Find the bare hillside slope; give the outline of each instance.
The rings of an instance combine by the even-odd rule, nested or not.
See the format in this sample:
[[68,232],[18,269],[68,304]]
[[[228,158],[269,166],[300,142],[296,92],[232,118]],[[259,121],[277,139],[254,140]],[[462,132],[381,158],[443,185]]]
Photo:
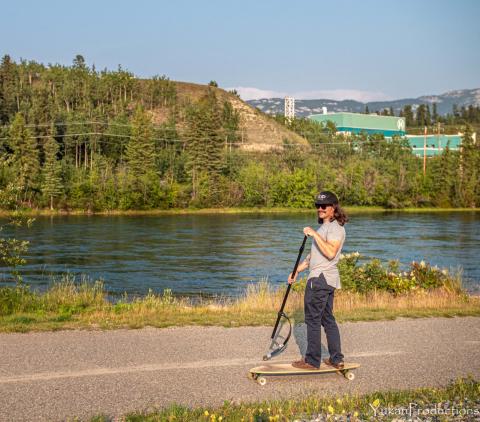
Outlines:
[[[214,90],[218,100],[222,103],[225,101],[229,101],[233,108],[240,113],[240,122],[241,148],[249,150],[254,150],[259,151],[280,148],[284,146],[284,141],[305,146],[305,148],[309,148],[309,144],[306,139],[289,130],[283,126],[248,104],[236,96],[219,88],[215,88],[204,85],[182,82],[175,82],[177,90],[177,103],[181,111],[186,104],[197,101],[204,96],[209,88]],[[169,110],[162,108],[156,110],[153,114],[154,122],[159,123],[165,122],[169,115]]]

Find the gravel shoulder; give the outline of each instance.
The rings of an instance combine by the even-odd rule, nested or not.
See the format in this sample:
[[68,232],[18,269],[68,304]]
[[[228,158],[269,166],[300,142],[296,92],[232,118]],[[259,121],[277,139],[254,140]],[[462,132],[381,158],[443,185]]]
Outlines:
[[[342,350],[347,361],[357,362],[362,365],[356,372],[356,379],[350,382],[335,374],[269,378],[263,388],[247,378],[248,369],[262,363],[261,359],[268,347],[272,327],[244,327],[238,328],[204,327],[101,331],[63,331],[57,332],[0,334],[0,421],[57,421],[78,417],[82,420],[98,414],[118,416],[135,411],[146,411],[176,403],[193,407],[201,405],[221,405],[226,399],[234,402],[297,397],[311,392],[319,395],[353,393],[363,393],[371,391],[445,385],[453,378],[470,375],[480,379],[480,317],[446,318],[400,319],[390,321],[344,323],[339,325],[342,339]],[[274,362],[289,362],[297,358],[306,349],[306,329],[302,323],[294,327],[294,334],[285,353],[276,358]],[[328,356],[325,336],[322,331],[323,355]]]

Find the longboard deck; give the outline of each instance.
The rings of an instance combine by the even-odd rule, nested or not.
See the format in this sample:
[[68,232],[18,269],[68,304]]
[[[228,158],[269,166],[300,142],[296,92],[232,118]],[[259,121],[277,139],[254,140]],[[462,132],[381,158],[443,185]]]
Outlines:
[[361,366],[357,363],[345,363],[344,368],[338,369],[322,363],[319,369],[311,370],[307,370],[293,367],[291,364],[285,364],[277,363],[275,364],[267,364],[250,369],[249,373],[249,377],[257,381],[259,384],[263,385],[267,382],[264,376],[297,375],[315,374],[324,373],[339,373],[349,380],[354,380],[354,374],[350,371]]

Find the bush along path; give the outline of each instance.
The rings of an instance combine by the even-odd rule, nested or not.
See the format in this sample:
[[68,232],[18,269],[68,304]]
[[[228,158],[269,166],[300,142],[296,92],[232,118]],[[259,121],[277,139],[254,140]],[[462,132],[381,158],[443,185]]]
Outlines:
[[[243,295],[235,299],[227,298],[205,299],[193,302],[189,299],[176,297],[169,288],[159,294],[152,292],[142,297],[123,297],[115,303],[110,301],[101,281],[92,283],[85,280],[78,282],[70,276],[65,276],[61,281],[53,283],[45,293],[36,292],[24,284],[18,283],[13,287],[0,287],[0,332],[86,328],[138,328],[148,326],[162,327],[192,325],[220,325],[224,326],[269,325],[274,318],[285,290],[264,282],[248,286]],[[453,316],[480,315],[480,297],[470,296],[463,290],[461,277],[423,262],[410,264],[409,268],[400,271],[398,262],[392,262],[385,266],[376,258],[359,265],[359,253],[343,255],[339,265],[343,287],[336,293],[335,306],[338,321],[380,320],[402,317]],[[287,311],[298,322],[303,321],[303,292],[306,279],[295,284],[287,305]]]

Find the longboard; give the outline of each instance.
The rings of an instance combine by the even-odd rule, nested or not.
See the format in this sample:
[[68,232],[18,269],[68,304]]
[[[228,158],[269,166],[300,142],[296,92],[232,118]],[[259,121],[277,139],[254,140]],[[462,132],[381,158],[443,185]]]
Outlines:
[[266,384],[266,376],[298,375],[329,373],[337,373],[342,375],[347,379],[351,381],[355,378],[355,374],[351,371],[361,366],[357,363],[345,363],[344,368],[338,369],[328,365],[322,362],[319,369],[312,370],[308,370],[296,368],[289,364],[267,364],[250,369],[248,376],[262,386]]

